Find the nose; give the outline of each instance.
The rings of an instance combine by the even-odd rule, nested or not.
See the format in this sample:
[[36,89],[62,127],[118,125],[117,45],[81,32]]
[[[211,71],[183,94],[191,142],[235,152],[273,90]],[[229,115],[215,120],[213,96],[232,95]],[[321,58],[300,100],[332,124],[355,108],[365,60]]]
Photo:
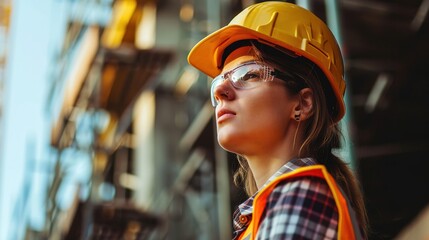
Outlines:
[[235,90],[230,81],[228,80],[219,80],[221,81],[214,86],[213,85],[212,93],[212,97],[215,102],[213,103],[217,106],[220,101],[229,101],[233,100],[236,96]]

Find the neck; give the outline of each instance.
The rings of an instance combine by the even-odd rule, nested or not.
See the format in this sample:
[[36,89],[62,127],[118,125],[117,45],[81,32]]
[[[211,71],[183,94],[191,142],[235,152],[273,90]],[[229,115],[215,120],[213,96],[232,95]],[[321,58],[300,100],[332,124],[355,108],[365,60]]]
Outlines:
[[269,178],[285,164],[298,155],[297,147],[294,148],[293,143],[285,143],[285,145],[265,151],[264,152],[269,154],[260,154],[248,156],[249,155],[244,155],[245,159],[246,158],[255,180],[258,189],[261,189],[262,187]]

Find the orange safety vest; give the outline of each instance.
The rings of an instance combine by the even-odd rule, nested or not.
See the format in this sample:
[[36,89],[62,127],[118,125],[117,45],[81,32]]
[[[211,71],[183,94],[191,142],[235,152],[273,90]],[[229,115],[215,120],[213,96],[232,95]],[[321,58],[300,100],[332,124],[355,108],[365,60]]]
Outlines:
[[354,215],[354,211],[345,196],[337,185],[334,179],[323,165],[314,165],[312,166],[302,167],[280,176],[271,182],[260,191],[255,197],[253,203],[253,215],[247,228],[239,237],[240,240],[252,240],[256,237],[263,213],[266,206],[267,199],[277,184],[283,181],[298,177],[318,177],[325,179],[333,195],[339,213],[338,230],[337,238],[341,240],[344,239],[351,240],[362,239],[359,226]]

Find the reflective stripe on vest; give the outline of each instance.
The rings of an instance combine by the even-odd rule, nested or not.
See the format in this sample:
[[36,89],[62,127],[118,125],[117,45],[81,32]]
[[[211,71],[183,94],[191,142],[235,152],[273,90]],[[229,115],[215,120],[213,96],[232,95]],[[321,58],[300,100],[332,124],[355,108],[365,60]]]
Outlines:
[[315,165],[313,166],[301,167],[291,172],[281,175],[266,186],[255,196],[253,203],[253,216],[247,228],[239,237],[240,240],[248,240],[255,239],[258,229],[262,219],[261,218],[265,210],[267,199],[277,184],[285,180],[298,177],[318,177],[324,179],[327,183],[332,193],[339,213],[338,226],[338,239],[347,239],[349,240],[362,239],[360,230],[354,212],[345,196],[337,185],[335,181],[323,165]]

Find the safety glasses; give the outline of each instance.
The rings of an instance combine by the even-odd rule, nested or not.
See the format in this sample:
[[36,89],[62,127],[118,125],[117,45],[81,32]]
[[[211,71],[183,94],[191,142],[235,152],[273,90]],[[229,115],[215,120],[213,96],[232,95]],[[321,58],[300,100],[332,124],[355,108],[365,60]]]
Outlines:
[[287,76],[274,68],[266,64],[260,62],[250,61],[252,62],[247,62],[225,73],[221,74],[213,79],[211,87],[211,99],[213,107],[215,107],[218,105],[218,101],[215,97],[215,91],[218,86],[222,84],[225,80],[229,80],[235,89],[249,89],[254,88],[266,82],[273,81],[275,77],[281,78],[282,80]]

